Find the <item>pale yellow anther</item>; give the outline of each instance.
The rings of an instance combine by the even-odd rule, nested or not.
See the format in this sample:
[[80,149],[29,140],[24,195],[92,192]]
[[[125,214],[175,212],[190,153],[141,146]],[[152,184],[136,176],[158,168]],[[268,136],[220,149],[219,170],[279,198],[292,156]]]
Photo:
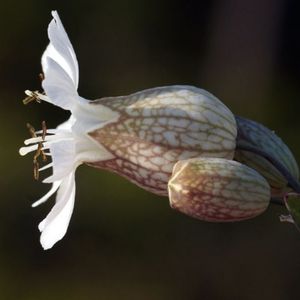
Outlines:
[[36,102],[41,103],[40,94],[38,90],[34,91],[26,90],[25,93],[27,96],[26,98],[22,100],[23,104],[26,105],[31,102],[35,101]]

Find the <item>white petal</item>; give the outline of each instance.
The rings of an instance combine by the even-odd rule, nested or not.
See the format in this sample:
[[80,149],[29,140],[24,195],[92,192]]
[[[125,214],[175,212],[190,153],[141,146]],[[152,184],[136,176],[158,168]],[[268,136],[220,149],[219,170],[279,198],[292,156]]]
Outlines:
[[60,124],[57,128],[58,129],[62,130],[71,131],[72,127],[74,124],[76,120],[74,116],[72,114],[69,119],[66,121]]
[[43,88],[48,96],[45,100],[66,110],[71,110],[74,105],[78,100],[78,95],[77,90],[74,86],[71,80],[65,71],[57,62],[50,58],[46,58],[47,66],[48,66],[47,71],[44,71],[45,75],[45,78],[42,83]]
[[79,74],[77,58],[71,43],[65,30],[58,14],[56,11],[52,11],[53,20],[50,23],[48,27],[48,34],[50,42],[51,48],[46,50],[44,54],[45,58],[49,57],[55,60],[66,72],[72,80],[76,89],[78,86]]
[[41,198],[32,204],[32,207],[35,207],[45,202],[56,192],[59,187],[61,183],[61,181],[57,181],[53,183],[51,189]]
[[79,76],[78,65],[77,59],[75,53],[58,15],[56,11],[52,11],[53,19],[50,23],[48,29],[48,34],[50,42],[42,57],[42,65],[45,77],[45,78],[42,84],[47,95],[51,100],[52,103],[66,109],[70,109],[73,101],[76,101]]
[[74,206],[75,192],[75,184],[74,171],[62,181],[58,191],[56,199],[56,203],[50,212],[47,216],[39,225],[39,229],[42,233],[40,239],[41,244],[44,250],[51,248],[55,243],[63,238],[67,230],[73,210]]
[[61,140],[61,141],[50,143],[49,147],[52,158],[53,170],[53,175],[45,179],[43,182],[48,183],[61,180],[70,173],[75,170],[77,166],[75,144],[74,140]]

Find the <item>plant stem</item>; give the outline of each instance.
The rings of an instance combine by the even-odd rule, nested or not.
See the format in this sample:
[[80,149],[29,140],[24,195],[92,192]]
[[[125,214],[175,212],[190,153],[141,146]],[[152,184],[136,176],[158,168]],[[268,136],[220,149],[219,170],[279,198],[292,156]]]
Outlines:
[[282,198],[272,197],[271,197],[270,201],[273,205],[274,204],[282,206],[285,206],[284,202],[280,199]]

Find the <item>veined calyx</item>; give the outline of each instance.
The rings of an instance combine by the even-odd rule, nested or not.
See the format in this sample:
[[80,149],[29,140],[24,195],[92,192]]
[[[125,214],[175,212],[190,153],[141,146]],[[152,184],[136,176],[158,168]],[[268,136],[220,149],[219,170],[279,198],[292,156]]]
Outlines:
[[236,125],[234,117],[227,107],[211,94],[201,89],[189,86],[169,86],[150,89],[127,96],[100,99],[90,103],[95,106],[102,105],[118,113],[119,117],[116,121],[87,133],[91,137],[113,155],[112,159],[88,163],[93,166],[111,170],[127,178],[145,189],[160,195],[167,195],[167,184],[172,172],[174,164],[178,161],[194,157],[219,157],[232,159],[234,154],[236,134]]

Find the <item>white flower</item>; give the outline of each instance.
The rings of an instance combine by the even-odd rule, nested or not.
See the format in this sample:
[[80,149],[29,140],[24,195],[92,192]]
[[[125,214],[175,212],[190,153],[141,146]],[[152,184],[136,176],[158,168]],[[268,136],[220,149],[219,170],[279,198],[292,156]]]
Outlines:
[[47,151],[42,153],[52,157],[52,163],[40,169],[40,171],[52,166],[53,175],[45,179],[45,183],[52,183],[52,187],[46,195],[32,205],[35,206],[45,201],[57,191],[56,203],[46,218],[40,223],[41,243],[44,249],[49,249],[65,235],[73,211],[75,194],[75,183],[74,174],[77,167],[83,163],[99,168],[115,172],[125,177],[134,183],[151,192],[164,196],[168,195],[167,185],[172,173],[173,166],[180,160],[196,157],[216,157],[232,159],[234,154],[237,132],[235,118],[228,108],[214,96],[206,91],[195,87],[181,85],[149,89],[126,96],[104,98],[92,101],[81,98],[77,92],[79,74],[77,60],[74,51],[57,13],[51,12],[54,18],[49,25],[48,32],[50,43],[42,57],[42,65],[45,78],[42,83],[45,95],[37,92],[25,91],[29,98],[46,101],[71,112],[69,120],[54,129],[40,131],[32,133],[33,137],[25,141],[26,146],[20,149],[21,156],[33,151]]
[[41,170],[51,167],[53,168],[53,175],[45,179],[43,182],[48,183],[52,183],[52,187],[49,192],[32,205],[36,206],[44,202],[58,190],[56,198],[56,203],[49,214],[39,225],[39,229],[41,233],[40,241],[44,249],[49,249],[65,235],[73,211],[75,194],[75,180],[74,176],[75,170],[82,162],[99,161],[111,158],[113,156],[93,140],[85,133],[105,124],[118,118],[118,114],[106,108],[100,106],[92,107],[89,105],[89,101],[82,98],[78,95],[77,91],[79,76],[77,59],[74,51],[58,15],[56,11],[52,11],[53,18],[48,28],[48,34],[50,42],[42,57],[42,66],[45,78],[42,84],[44,90],[47,96],[34,92],[26,91],[26,94],[43,100],[67,110],[70,110],[72,114],[69,120],[54,129],[47,130],[47,135],[43,141],[43,137],[34,137],[25,141],[26,147],[20,148],[20,154],[25,155],[30,152],[38,149],[38,143],[43,142],[43,150],[51,150],[46,154],[52,156],[52,163],[40,169]]

